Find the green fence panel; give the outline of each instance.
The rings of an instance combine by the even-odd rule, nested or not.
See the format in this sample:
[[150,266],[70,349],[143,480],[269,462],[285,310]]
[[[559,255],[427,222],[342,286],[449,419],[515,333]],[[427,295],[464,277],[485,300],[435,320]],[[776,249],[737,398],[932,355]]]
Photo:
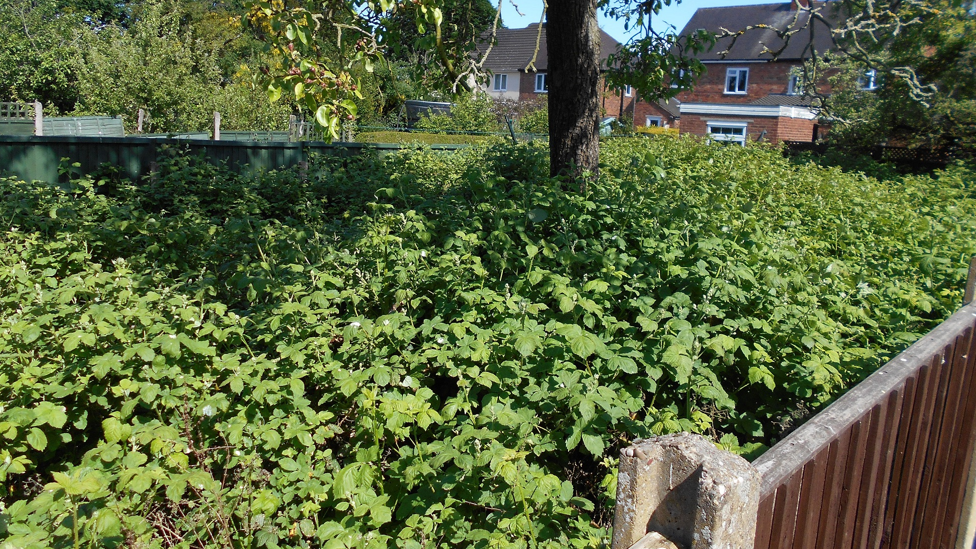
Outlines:
[[81,117],[44,117],[43,122],[43,130],[44,136],[67,136],[90,137],[125,137],[122,117],[94,116],[83,116]]
[[286,131],[226,131],[222,130],[220,133],[221,141],[267,142],[290,142],[290,134]]
[[25,136],[30,136],[34,134],[34,124],[33,120],[13,119],[0,119],[0,135]]
[[[161,156],[163,147],[175,147],[192,156],[201,156],[211,163],[227,165],[230,169],[246,174],[292,167],[309,160],[310,155],[337,156],[355,156],[367,150],[376,152],[381,157],[396,151],[415,148],[401,145],[348,143],[300,142],[239,142],[179,139],[74,137],[70,136],[0,136],[0,175],[12,175],[27,180],[37,180],[56,183],[67,179],[58,171],[62,163],[74,173],[81,175],[94,173],[107,163],[120,168],[123,175],[134,181],[150,174]],[[467,145],[441,145],[428,147],[432,150],[452,151]]]

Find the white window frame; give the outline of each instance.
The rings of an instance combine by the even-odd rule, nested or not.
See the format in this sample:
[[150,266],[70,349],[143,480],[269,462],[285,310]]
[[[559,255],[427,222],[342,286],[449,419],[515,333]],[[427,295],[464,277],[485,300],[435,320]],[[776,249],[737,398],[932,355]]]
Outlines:
[[633,96],[632,95],[632,86],[630,85],[625,85],[624,90],[624,96],[629,97]]
[[507,91],[507,74],[495,74],[493,81],[494,85],[492,91],[503,92]]
[[[675,78],[671,78],[670,88],[677,88],[680,86],[679,85]],[[684,77],[685,71],[684,69],[679,69],[677,79],[680,79]]]
[[[748,93],[748,82],[749,68],[728,68],[727,70],[724,90],[724,94],[731,95],[744,95]],[[730,91],[730,85],[734,78],[735,80],[734,89]]]
[[[714,141],[739,143],[741,146],[745,146],[748,134],[748,124],[744,122],[714,121],[706,121],[707,135]],[[732,133],[715,132],[716,129],[722,129],[741,130],[741,136],[737,130]]]
[[795,96],[803,94],[802,77],[799,75],[791,75],[788,82],[787,95]]
[[878,83],[877,71],[874,69],[870,69],[865,71],[858,79],[858,85],[860,90],[865,91],[872,91],[877,90],[879,86]]
[[548,91],[547,73],[537,73],[535,77],[535,86],[534,91],[537,93],[547,93]]
[[647,115],[645,119],[645,127],[663,127],[663,117],[657,116]]

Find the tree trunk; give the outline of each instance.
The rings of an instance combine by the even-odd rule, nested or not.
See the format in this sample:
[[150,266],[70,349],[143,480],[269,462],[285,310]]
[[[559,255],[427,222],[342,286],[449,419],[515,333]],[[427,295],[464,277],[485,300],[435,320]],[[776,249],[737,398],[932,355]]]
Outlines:
[[[585,174],[594,179],[598,171],[599,133],[599,85],[600,33],[596,17],[597,0],[549,0],[547,12],[547,34],[549,97],[550,145],[551,174],[579,178]],[[580,184],[585,186],[585,178]]]

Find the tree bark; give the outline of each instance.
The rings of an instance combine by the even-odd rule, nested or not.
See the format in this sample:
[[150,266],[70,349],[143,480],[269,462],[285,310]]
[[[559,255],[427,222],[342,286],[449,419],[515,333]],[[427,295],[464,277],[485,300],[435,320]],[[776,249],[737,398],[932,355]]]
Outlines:
[[549,0],[547,14],[547,39],[548,61],[551,176],[564,175],[580,179],[582,188],[588,178],[594,178],[598,175],[599,125],[600,33],[596,17],[597,0]]

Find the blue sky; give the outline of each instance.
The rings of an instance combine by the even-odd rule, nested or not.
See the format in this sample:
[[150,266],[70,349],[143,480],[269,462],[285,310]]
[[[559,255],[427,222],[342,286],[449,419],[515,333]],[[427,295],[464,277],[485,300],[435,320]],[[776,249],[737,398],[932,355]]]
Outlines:
[[[669,24],[675,27],[677,31],[682,30],[697,8],[775,3],[775,0],[686,0],[679,4],[664,7],[655,22],[655,29],[660,32],[666,30]],[[539,23],[542,12],[543,0],[503,0],[502,19],[507,28],[520,28]],[[622,22],[618,22],[607,18],[600,14],[600,27],[620,42],[625,42],[631,34],[624,30]],[[518,13],[513,6],[512,1],[518,6]],[[518,16],[520,11],[525,16]]]

